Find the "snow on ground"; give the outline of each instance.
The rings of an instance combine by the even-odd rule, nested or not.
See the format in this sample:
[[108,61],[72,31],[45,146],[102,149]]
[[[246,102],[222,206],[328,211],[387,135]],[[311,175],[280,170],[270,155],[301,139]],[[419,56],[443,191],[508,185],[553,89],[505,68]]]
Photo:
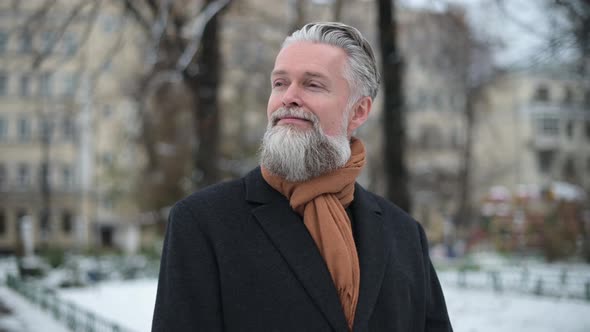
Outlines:
[[524,332],[528,331],[543,332],[585,332],[590,331],[590,303],[579,300],[547,298],[511,293],[495,293],[491,291],[461,289],[453,286],[447,287],[443,286],[449,314],[455,332]]
[[91,287],[75,289],[75,288],[59,290],[59,296],[63,299],[68,300],[76,304],[105,318],[117,323],[126,328],[140,332],[151,330],[151,324],[156,294],[157,280],[148,280],[122,281],[112,281],[101,283]]
[[47,313],[40,310],[36,305],[31,303],[19,294],[5,287],[0,287],[0,301],[10,312],[3,311],[0,315],[0,331],[13,332],[31,332],[35,331],[58,332],[68,332],[69,330],[61,323],[56,320]]
[[[470,290],[457,288],[453,285],[443,285],[449,312],[455,332],[525,332],[529,331],[542,332],[558,331],[569,332],[583,332],[590,331],[590,303],[578,300],[546,298],[512,293],[495,293],[490,290]],[[60,291],[60,295],[65,299],[70,300],[122,325],[136,331],[150,331],[157,281],[153,280],[140,280],[129,282],[106,282],[87,289],[72,289]]]

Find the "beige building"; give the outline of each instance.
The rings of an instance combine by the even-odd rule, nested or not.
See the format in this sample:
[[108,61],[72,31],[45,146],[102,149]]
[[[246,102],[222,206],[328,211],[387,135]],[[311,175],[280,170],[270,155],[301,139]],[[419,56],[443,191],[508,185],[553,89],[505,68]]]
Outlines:
[[109,197],[112,191],[125,191],[125,185],[108,186],[109,171],[116,161],[123,163],[127,162],[121,153],[132,159],[128,151],[121,151],[122,123],[128,123],[134,108],[122,95],[118,82],[125,82],[134,69],[134,48],[117,45],[122,36],[132,39],[134,29],[121,20],[120,9],[108,2],[92,3],[63,0],[55,3],[40,1],[4,1],[0,3],[0,252],[15,252],[20,246],[20,222],[30,220],[36,246],[65,248],[95,246],[118,246],[118,240],[113,230],[126,220],[125,213],[129,208],[120,206]]
[[540,70],[526,70],[510,72],[499,76],[489,85],[479,105],[476,123],[474,154],[474,188],[479,190],[475,198],[480,199],[491,186],[499,185],[515,192],[519,185],[547,186],[554,181],[563,181],[583,187],[587,193],[590,189],[590,89],[583,80],[576,78],[563,68],[547,68]]

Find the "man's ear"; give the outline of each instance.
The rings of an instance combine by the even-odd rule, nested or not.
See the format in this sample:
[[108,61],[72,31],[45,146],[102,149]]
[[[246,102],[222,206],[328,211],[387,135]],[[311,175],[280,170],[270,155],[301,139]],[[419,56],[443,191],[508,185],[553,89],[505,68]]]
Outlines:
[[371,111],[372,105],[372,101],[371,97],[365,96],[355,103],[352,112],[351,110],[350,118],[347,130],[348,136],[351,136],[354,131],[364,123],[367,119]]

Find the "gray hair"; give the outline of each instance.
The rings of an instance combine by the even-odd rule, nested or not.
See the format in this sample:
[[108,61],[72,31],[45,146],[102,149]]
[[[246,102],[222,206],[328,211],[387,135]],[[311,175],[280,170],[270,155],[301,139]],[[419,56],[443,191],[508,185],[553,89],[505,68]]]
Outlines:
[[368,96],[375,100],[380,82],[380,75],[377,69],[375,57],[370,44],[356,28],[341,23],[333,22],[319,22],[307,24],[300,29],[294,32],[283,41],[282,48],[294,43],[302,41],[332,45],[342,49],[348,54],[348,65],[343,75],[350,85],[352,102],[356,102],[361,97]]

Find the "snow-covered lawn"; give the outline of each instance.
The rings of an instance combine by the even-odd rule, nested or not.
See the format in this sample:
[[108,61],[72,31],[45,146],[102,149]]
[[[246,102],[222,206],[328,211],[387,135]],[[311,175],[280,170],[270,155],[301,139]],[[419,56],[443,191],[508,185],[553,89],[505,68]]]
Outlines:
[[[454,285],[443,284],[447,300],[448,309],[456,332],[525,332],[529,331],[542,332],[585,332],[590,331],[590,302],[578,300],[545,298],[513,293],[495,293],[490,290],[468,290],[458,288]],[[106,282],[87,289],[72,289],[59,291],[61,296],[120,324],[137,332],[150,330],[157,283],[155,279],[154,280]]]
[[540,332],[585,332],[590,331],[590,302],[579,300],[547,298],[515,293],[495,293],[491,291],[462,289],[452,286],[443,286],[447,303],[448,309],[455,332],[525,332],[529,331]]
[[60,291],[58,295],[64,300],[68,300],[82,307],[116,323],[124,327],[140,332],[151,330],[151,324],[156,294],[157,280],[148,280],[122,281],[113,281],[100,283],[95,286],[78,289],[64,289]]

